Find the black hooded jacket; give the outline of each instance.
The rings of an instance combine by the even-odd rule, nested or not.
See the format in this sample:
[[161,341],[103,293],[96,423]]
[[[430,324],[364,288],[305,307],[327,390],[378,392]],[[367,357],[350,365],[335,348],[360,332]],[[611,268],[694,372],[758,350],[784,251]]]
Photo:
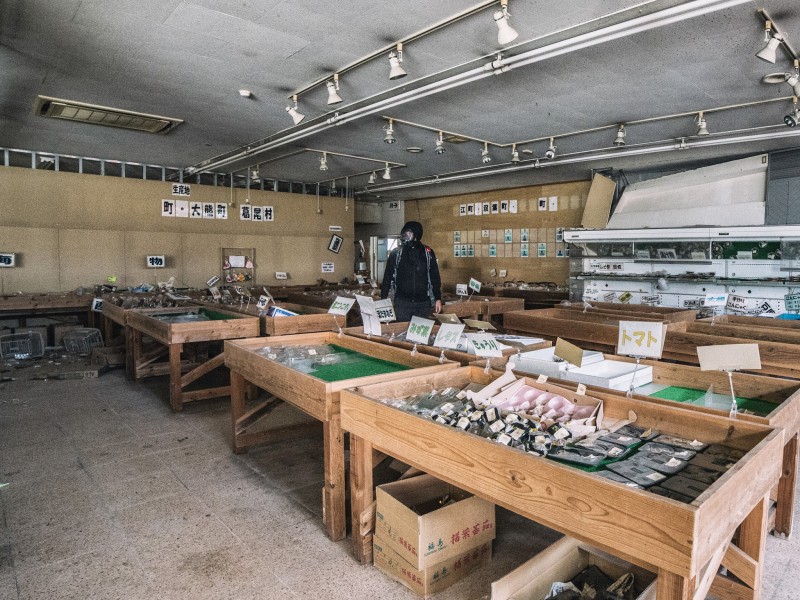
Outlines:
[[[401,231],[412,231],[415,237],[414,241],[403,243],[391,252],[389,256],[381,287],[381,298],[387,298],[391,289],[393,279],[396,285],[395,298],[409,302],[423,302],[430,299],[428,287],[429,277],[434,300],[441,300],[441,280],[434,251],[420,241],[422,237],[423,229],[421,224],[415,221],[411,221],[405,225]],[[398,265],[398,255],[400,259]]]

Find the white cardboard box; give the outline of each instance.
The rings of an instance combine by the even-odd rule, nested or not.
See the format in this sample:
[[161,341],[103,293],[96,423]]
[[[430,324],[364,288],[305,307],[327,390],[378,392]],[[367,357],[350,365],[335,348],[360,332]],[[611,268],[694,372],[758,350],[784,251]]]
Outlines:
[[634,574],[635,600],[655,600],[656,594],[655,574],[619,559],[569,537],[564,537],[502,578],[492,583],[491,600],[542,600],[549,592],[553,582],[567,582],[588,566],[595,565],[614,580],[629,572]]

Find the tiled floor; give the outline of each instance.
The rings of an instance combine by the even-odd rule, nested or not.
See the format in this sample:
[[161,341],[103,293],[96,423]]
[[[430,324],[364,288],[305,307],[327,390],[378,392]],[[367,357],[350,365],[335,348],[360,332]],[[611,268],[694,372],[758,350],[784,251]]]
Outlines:
[[[182,414],[171,414],[166,401],[167,389],[163,382],[133,385],[117,370],[95,380],[15,382],[0,384],[0,485],[0,534],[0,596],[3,600],[98,599],[144,600],[159,599],[288,599],[293,598],[410,600],[416,596],[369,566],[361,566],[351,558],[349,540],[333,543],[326,539],[321,523],[322,439],[304,438],[260,448],[240,457],[231,453],[227,442],[228,404],[222,400],[189,405]],[[498,508],[498,533],[492,563],[439,595],[440,600],[488,599],[490,583],[556,539],[557,534]],[[763,597],[773,600],[800,599],[798,590],[800,533],[788,541],[769,537]]]

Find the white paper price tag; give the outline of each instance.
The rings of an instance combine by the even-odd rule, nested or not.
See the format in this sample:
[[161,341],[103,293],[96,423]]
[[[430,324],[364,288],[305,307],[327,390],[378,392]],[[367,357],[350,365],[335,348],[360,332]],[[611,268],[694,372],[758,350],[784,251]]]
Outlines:
[[220,282],[220,278],[217,276],[213,276],[206,282],[208,287],[210,288],[215,286]]
[[536,382],[540,384],[546,383],[548,379],[548,378],[546,375],[542,374],[537,378]]
[[489,334],[481,333],[479,334],[466,334],[467,341],[475,351],[476,355],[482,357],[502,357],[502,352],[493,336]]
[[479,293],[481,289],[481,282],[473,278],[470,278],[469,285],[469,289],[473,290],[474,292]]
[[585,395],[586,393],[586,386],[583,384],[578,384],[576,391],[576,394],[581,395]]
[[469,289],[467,284],[456,284],[456,294],[459,296],[467,296],[469,293]]
[[103,303],[103,299],[99,298],[93,298],[91,306],[91,310],[97,312],[102,312]]
[[336,315],[346,315],[352,308],[355,303],[355,298],[350,298],[338,296],[336,298],[329,308],[328,313]]
[[709,294],[711,293],[705,295],[704,306],[711,307],[726,306],[728,299],[728,293],[714,294]]
[[749,308],[749,304],[748,299],[743,297],[730,294],[727,299],[725,306],[727,311],[738,312],[745,312]]
[[355,297],[361,312],[364,329],[364,333],[368,335],[381,335],[381,323],[377,315],[375,303],[370,296],[356,295]]
[[465,327],[463,324],[454,324],[446,323],[440,325],[438,332],[433,344],[434,346],[442,348],[457,348],[462,334]]
[[419,343],[427,345],[434,325],[435,321],[414,316],[411,320],[406,335],[406,340],[410,342]]
[[260,295],[258,301],[256,305],[259,310],[265,310],[270,300],[267,296],[264,295]]
[[376,314],[380,322],[388,322],[396,320],[394,309],[391,300],[387,298],[388,299],[381,300],[374,302]]
[[665,323],[659,322],[620,321],[617,348],[617,354],[639,357],[656,358],[661,358],[667,326]]

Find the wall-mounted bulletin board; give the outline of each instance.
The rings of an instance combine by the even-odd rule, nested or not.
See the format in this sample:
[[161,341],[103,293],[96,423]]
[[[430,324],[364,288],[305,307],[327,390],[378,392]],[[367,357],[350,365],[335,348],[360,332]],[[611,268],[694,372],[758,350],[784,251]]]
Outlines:
[[[563,229],[579,227],[591,182],[587,180],[429,199],[405,201],[405,220],[419,220],[424,228],[423,241],[434,249],[438,258],[443,284],[463,283],[474,277],[484,282],[521,281],[531,282],[550,281],[566,286],[569,272],[568,245],[563,240]],[[505,269],[505,278],[499,275]]]

